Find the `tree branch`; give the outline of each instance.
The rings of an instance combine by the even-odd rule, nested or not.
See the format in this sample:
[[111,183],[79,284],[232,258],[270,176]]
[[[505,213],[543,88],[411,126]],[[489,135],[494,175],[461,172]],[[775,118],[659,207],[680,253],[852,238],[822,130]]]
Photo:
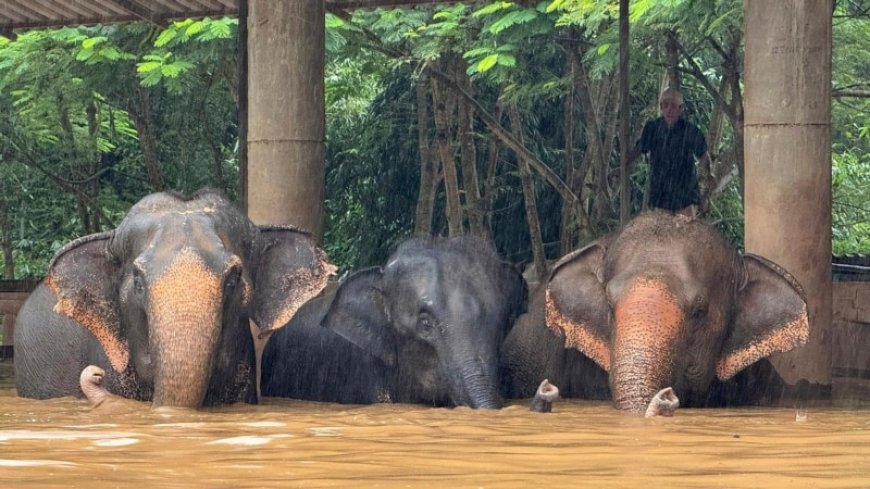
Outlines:
[[846,89],[838,89],[834,88],[832,92],[832,97],[836,97],[838,98],[842,97],[857,98],[870,98],[870,90]]
[[689,73],[693,75],[705,88],[718,104],[722,105],[723,109],[728,115],[729,118],[733,121],[737,120],[737,114],[733,107],[727,103],[718,91],[712,84],[692,57],[683,45],[678,39],[674,39],[675,44],[687,62],[690,68]]

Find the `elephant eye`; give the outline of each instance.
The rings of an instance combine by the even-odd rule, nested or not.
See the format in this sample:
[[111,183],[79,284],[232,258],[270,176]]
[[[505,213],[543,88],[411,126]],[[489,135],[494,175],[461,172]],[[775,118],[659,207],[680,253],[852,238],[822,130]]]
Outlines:
[[693,308],[691,316],[693,320],[700,320],[706,317],[707,313],[707,307],[704,305],[698,305]]
[[135,293],[139,294],[143,294],[145,290],[145,282],[142,273],[139,269],[134,269],[133,274],[133,286]]
[[430,312],[423,310],[418,314],[418,324],[420,328],[427,331],[431,330],[434,326],[435,321]]
[[240,280],[241,276],[241,271],[239,267],[233,267],[227,275],[224,283],[224,287],[226,291],[230,292],[234,290],[238,284]]

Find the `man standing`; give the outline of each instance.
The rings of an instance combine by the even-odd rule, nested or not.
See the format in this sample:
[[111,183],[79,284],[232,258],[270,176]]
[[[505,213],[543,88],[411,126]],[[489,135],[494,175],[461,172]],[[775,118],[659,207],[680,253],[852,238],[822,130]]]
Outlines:
[[696,126],[682,118],[683,97],[678,89],[669,88],[662,92],[659,101],[661,117],[646,122],[640,139],[637,144],[628,154],[629,172],[633,164],[641,153],[649,153],[651,162],[649,207],[664,209],[693,218],[698,216],[701,202],[695,161],[707,158],[707,147],[704,135]]

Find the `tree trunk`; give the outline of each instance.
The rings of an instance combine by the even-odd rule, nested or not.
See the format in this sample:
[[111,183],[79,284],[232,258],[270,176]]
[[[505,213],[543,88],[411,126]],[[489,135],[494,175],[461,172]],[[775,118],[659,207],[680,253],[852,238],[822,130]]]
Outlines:
[[665,35],[666,41],[665,45],[666,51],[666,57],[668,86],[665,88],[673,88],[681,91],[682,84],[681,81],[681,76],[679,68],[679,48],[677,42],[677,38],[678,34],[672,30],[666,30]]
[[518,154],[524,157],[530,166],[540,173],[549,184],[562,196],[563,200],[574,203],[578,200],[566,183],[548,166],[539,159],[507,130],[472,97],[466,92],[459,85],[443,72],[430,68],[427,72],[442,83],[473,105],[477,114],[499,140]]
[[12,233],[11,224],[7,210],[7,201],[4,193],[0,195],[0,249],[2,249],[4,259],[3,276],[4,280],[14,280],[14,265],[12,239]]
[[248,0],[238,0],[238,67],[237,103],[238,107],[238,163],[239,167],[238,198],[239,209],[248,214],[248,153],[247,149],[248,129],[248,32],[247,24],[248,18]]
[[[713,43],[722,57],[725,68],[723,79],[728,81],[730,88],[731,100],[726,102],[726,90],[716,89],[682,44],[674,36],[673,43],[683,56],[689,68],[689,72],[698,80],[716,102],[717,106],[728,118],[733,130],[733,163],[737,168],[737,172],[740,178],[739,182],[741,199],[744,193],[743,145],[744,141],[743,100],[740,88],[740,65],[739,52],[741,40],[740,32],[731,32],[728,49],[723,49]],[[724,187],[724,181],[731,178],[731,171],[721,167],[717,167],[709,172],[720,176],[713,188],[713,192]],[[726,159],[722,159],[728,165],[733,164]]]
[[436,143],[441,162],[441,166],[444,178],[449,236],[459,236],[463,234],[463,228],[462,211],[459,196],[458,179],[449,123],[455,104],[455,97],[449,97],[438,81],[432,79],[433,112],[436,131]]
[[203,142],[209,149],[212,157],[212,166],[213,174],[212,185],[217,188],[224,189],[223,155],[220,143],[220,139],[218,135],[214,134],[211,121],[209,116],[208,105],[209,96],[215,77],[215,73],[208,74],[208,82],[203,92],[200,94],[201,98],[198,113],[203,129],[199,135],[204,139]]
[[427,90],[428,80],[422,76],[417,80],[416,87],[418,149],[420,160],[420,176],[418,198],[415,216],[415,228],[414,235],[419,236],[430,236],[432,232],[432,223],[437,185],[435,164],[430,151],[428,135],[428,102]]
[[149,182],[155,191],[161,191],[165,189],[165,185],[156,148],[156,144],[151,126],[150,113],[150,99],[148,91],[139,86],[137,82],[134,88],[136,93],[136,97],[130,101],[130,113],[137,130],[139,143],[143,153],[143,157],[146,167]]
[[[566,58],[566,62],[571,81],[563,103],[564,149],[565,180],[575,193],[577,193],[574,183],[574,105],[575,89],[573,81],[575,77],[575,57],[572,53],[576,51],[576,46],[573,41],[569,46]],[[575,214],[579,214],[577,207],[563,201],[561,209],[560,234],[560,256],[564,256],[574,249],[576,230],[576,221]]]
[[[486,233],[484,225],[483,212],[481,205],[480,187],[477,171],[477,158],[474,138],[473,119],[474,110],[471,104],[465,99],[460,99],[458,107],[458,118],[460,146],[460,157],[465,200],[470,233],[475,236],[485,237]],[[460,78],[461,84],[467,93],[473,95],[470,79],[462,67],[462,63],[457,63],[457,74]]]
[[631,201],[630,182],[628,172],[628,155],[631,144],[630,137],[630,120],[631,122],[629,91],[629,52],[630,48],[629,39],[629,0],[620,0],[619,23],[620,51],[619,61],[620,93],[620,178],[620,220],[623,225],[630,219]]
[[[88,148],[86,156],[88,164],[88,175],[87,180],[84,184],[84,192],[88,198],[88,205],[91,216],[92,227],[91,234],[102,231],[101,221],[102,213],[97,210],[95,202],[100,192],[100,181],[99,176],[103,171],[102,156],[99,151],[98,144],[99,131],[101,126],[99,109],[92,99],[86,108],[86,113],[89,131]],[[102,223],[111,227],[111,222],[106,221]]]
[[[482,199],[484,208],[483,213],[487,223],[487,227],[491,228],[491,217],[492,209],[495,199],[495,180],[497,172],[500,153],[499,140],[490,128],[491,135],[488,142],[486,172],[484,182],[484,191]],[[495,113],[495,121],[501,125],[502,113],[501,103],[497,102]],[[499,99],[501,94],[500,90]]]
[[[517,161],[525,205],[525,210],[529,231],[535,269],[539,281],[543,281],[548,273],[541,231],[540,223],[538,217],[534,187],[531,171],[528,163],[522,156],[518,156]],[[521,118],[515,104],[511,103],[508,110],[514,137],[523,145],[523,132]]]
[[586,129],[586,143],[589,156],[589,163],[584,170],[583,175],[584,179],[591,178],[591,184],[597,191],[589,195],[592,205],[590,221],[600,222],[610,211],[610,194],[607,182],[609,167],[608,163],[610,151],[604,149],[604,142],[601,137],[601,126],[598,114],[604,112],[601,107],[596,107],[592,94],[592,84],[589,79],[583,62],[578,52],[574,51],[575,61],[575,87],[578,92],[578,97],[583,113]]
[[[724,112],[720,104],[716,104],[711,115],[706,138],[708,146],[708,158],[700,160],[698,166],[698,175],[701,188],[701,209],[709,209],[710,203],[714,196],[714,192],[717,187],[717,180],[715,175],[713,161],[721,161],[717,149],[721,140],[722,134],[722,125],[724,117]],[[723,76],[720,83],[719,92],[724,95],[726,91],[730,88],[730,81],[727,76]]]
[[737,47],[735,43],[731,54],[733,62],[728,68],[734,72],[730,77],[732,79],[731,88],[732,93],[731,102],[732,112],[735,115],[731,121],[733,129],[733,136],[735,155],[735,163],[738,170],[740,195],[744,203],[745,187],[744,154],[744,118],[745,110],[740,85],[740,78],[737,55]]

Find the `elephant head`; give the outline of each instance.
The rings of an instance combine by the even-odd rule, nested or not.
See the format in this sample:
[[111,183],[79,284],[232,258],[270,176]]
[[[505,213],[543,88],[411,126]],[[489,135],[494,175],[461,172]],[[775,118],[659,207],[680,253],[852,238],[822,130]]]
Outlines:
[[256,402],[254,386],[253,344],[247,319],[251,318],[265,331],[284,325],[302,303],[321,291],[333,269],[311,235],[293,228],[257,227],[220,194],[205,190],[189,198],[169,193],[153,194],[136,203],[114,231],[78,239],[60,250],[51,263],[45,283],[58,299],[54,311],[74,319],[95,335],[121,382],[122,396],[153,400],[153,404],[190,407],[242,400]]
[[364,270],[349,277],[339,288],[332,305],[321,324],[377,357],[394,372],[394,392],[399,402],[426,402],[438,405],[465,405],[475,408],[499,408],[502,403],[499,391],[498,355],[501,343],[513,321],[525,306],[526,288],[521,275],[508,264],[502,263],[487,244],[474,239],[464,238],[445,240],[410,240],[402,244],[383,267]]
[[546,319],[548,327],[564,337],[566,347],[575,347],[609,372],[612,397],[617,408],[641,413],[658,390],[671,386],[684,405],[701,405],[714,378],[725,381],[754,362],[773,353],[788,351],[806,343],[809,333],[806,304],[802,289],[791,275],[769,260],[750,254],[739,256],[714,229],[703,223],[657,211],[639,215],[618,232],[564,257],[553,269],[546,291]]

